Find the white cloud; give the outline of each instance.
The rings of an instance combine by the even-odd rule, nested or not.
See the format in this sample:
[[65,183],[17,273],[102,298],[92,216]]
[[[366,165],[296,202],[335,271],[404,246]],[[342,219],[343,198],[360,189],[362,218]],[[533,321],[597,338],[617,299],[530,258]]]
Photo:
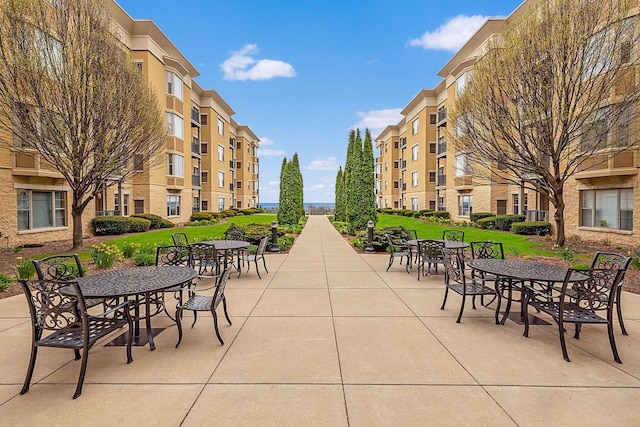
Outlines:
[[368,128],[374,138],[380,132],[389,125],[395,125],[402,119],[401,108],[394,109],[372,110],[365,113],[360,111],[355,114],[362,119],[352,127],[363,129]]
[[264,157],[274,157],[283,156],[287,155],[285,150],[277,149],[268,149],[258,148],[258,155]]
[[280,182],[275,180],[270,180],[272,181],[268,181],[267,185],[270,186],[277,186],[279,187]]
[[307,167],[308,170],[333,170],[337,171],[339,167],[339,163],[337,157],[331,157],[324,159],[317,159],[311,162]]
[[486,21],[487,17],[480,15],[466,16],[468,15],[459,15],[452,18],[434,31],[426,31],[420,38],[412,39],[407,43],[411,46],[419,46],[427,50],[447,50],[455,52],[461,48]]
[[260,140],[259,145],[262,146],[269,146],[274,144],[274,141],[271,139],[267,137],[259,137]]
[[242,81],[247,80],[265,80],[277,77],[296,77],[296,72],[292,65],[283,61],[267,59],[255,60],[252,56],[258,53],[258,44],[248,44],[238,51],[232,51],[230,57],[223,62],[220,66],[224,73],[223,80],[238,80]]
[[311,189],[314,190],[323,190],[327,187],[325,185],[320,183],[321,184],[316,184],[311,186]]

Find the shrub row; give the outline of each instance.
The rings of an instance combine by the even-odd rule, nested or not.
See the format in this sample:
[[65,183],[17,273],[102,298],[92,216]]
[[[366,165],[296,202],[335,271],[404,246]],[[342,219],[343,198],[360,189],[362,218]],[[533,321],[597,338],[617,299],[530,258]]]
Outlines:
[[152,228],[170,228],[174,226],[172,222],[159,217],[159,222],[156,220],[157,227],[152,227],[153,221],[142,216],[144,214],[140,214],[131,217],[113,216],[102,216],[93,218],[91,224],[93,227],[96,235],[114,235],[123,234],[129,232],[131,233],[144,232]]
[[406,209],[401,209],[381,208],[377,208],[378,213],[385,214],[395,215],[418,218],[425,217],[430,217],[450,219],[449,212],[445,211],[435,211],[431,209],[426,209],[417,211]]
[[516,234],[527,235],[541,235],[539,236],[549,235],[551,231],[551,224],[548,222],[537,221],[533,222],[520,222],[512,224],[511,231]]
[[493,213],[489,212],[479,212],[475,213],[471,213],[470,216],[470,221],[473,222],[477,222],[481,219],[495,216]]

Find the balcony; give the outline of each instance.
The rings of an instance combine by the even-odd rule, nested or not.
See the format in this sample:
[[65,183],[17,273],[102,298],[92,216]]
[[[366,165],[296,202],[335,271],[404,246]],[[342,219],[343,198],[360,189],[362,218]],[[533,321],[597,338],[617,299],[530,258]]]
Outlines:
[[437,154],[440,155],[446,153],[446,142],[442,141],[443,142],[438,142],[437,147]]
[[401,163],[401,170],[406,170],[406,166],[407,168],[406,163],[407,163],[406,160],[403,160]]
[[191,145],[191,150],[192,154],[200,155],[201,153],[200,147],[200,143],[198,142],[192,142]]
[[438,111],[437,121],[438,123],[443,121],[446,120],[447,116],[447,112],[446,108],[443,108]]
[[404,182],[402,185],[402,192],[406,192],[406,185]]
[[195,126],[200,126],[200,114],[198,109],[192,107],[191,112],[191,121],[192,127]]
[[229,161],[229,166],[231,170],[234,170],[235,168],[235,162],[232,160]]
[[201,179],[200,175],[196,174],[195,174],[193,175],[192,176],[192,186],[196,187],[200,187],[201,185]]
[[229,185],[229,190],[232,192],[234,192],[235,188],[234,189],[234,185],[235,184],[231,183]]
[[526,216],[526,221],[528,222],[532,222],[539,221],[548,222],[549,220],[549,211],[543,210],[526,210],[525,214]]
[[438,175],[437,178],[437,183],[436,185],[440,187],[446,186],[446,175]]

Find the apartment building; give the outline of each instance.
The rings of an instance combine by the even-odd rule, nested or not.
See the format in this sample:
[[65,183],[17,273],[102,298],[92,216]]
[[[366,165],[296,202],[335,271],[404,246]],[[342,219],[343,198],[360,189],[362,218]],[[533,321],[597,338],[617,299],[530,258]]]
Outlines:
[[[443,67],[437,74],[443,79],[433,90],[422,90],[402,111],[403,118],[400,124],[388,127],[375,139],[378,150],[377,165],[377,201],[379,207],[403,208],[417,210],[433,208],[447,210],[454,221],[469,221],[471,212],[491,212],[497,214],[526,214],[528,220],[544,220],[553,223],[554,211],[548,199],[529,184],[516,185],[503,182],[488,181],[474,174],[474,166],[465,152],[456,152],[451,141],[460,130],[455,125],[455,117],[448,116],[447,111],[453,111],[456,96],[464,90],[471,80],[474,65],[491,38],[501,34],[508,22],[520,16],[535,0],[523,2],[509,17],[489,19],[474,35]],[[581,166],[579,171],[565,184],[565,232],[567,236],[628,244],[630,236],[637,235],[640,228],[640,216],[632,214],[640,208],[639,172],[640,168],[639,143],[632,148],[613,155],[605,150]],[[637,1],[625,3],[630,16],[640,14],[640,9]],[[386,170],[385,165],[397,162],[401,170],[396,175]],[[384,181],[398,179],[399,187],[384,186]],[[418,160],[413,162],[413,149],[418,151]],[[420,133],[423,121],[427,124],[425,134]],[[629,56],[637,61],[637,52]],[[418,122],[415,130],[413,123],[417,118]],[[397,151],[392,148],[397,140]],[[432,130],[433,116],[435,112],[435,122]],[[415,178],[418,185],[412,186]],[[408,168],[403,169],[405,160]],[[435,153],[432,145],[435,140]]]
[[[166,148],[150,166],[141,167],[137,174],[124,180],[116,175],[95,198],[94,203],[87,207],[83,217],[84,235],[91,235],[90,219],[98,215],[153,213],[176,223],[188,222],[192,212],[201,210],[220,211],[234,207],[258,206],[259,174],[257,151],[259,140],[248,126],[236,124],[232,117],[235,113],[225,100],[214,90],[203,90],[194,80],[200,73],[152,21],[132,19],[116,2],[108,1],[106,5],[118,27],[122,42],[145,78],[154,88],[164,111],[167,125]],[[37,153],[22,153],[6,148],[0,148],[0,200],[8,210],[0,219],[0,231],[3,237],[9,237],[11,245],[68,239],[72,237],[69,188],[60,174],[41,161]],[[242,164],[249,167],[250,175],[243,172],[242,180],[250,185],[237,187],[236,173],[238,133],[243,147],[249,147],[249,156],[243,152],[240,156]]]
[[232,121],[232,125],[235,130],[235,148],[236,152],[235,169],[236,178],[235,183],[235,202],[234,206],[239,209],[259,207],[259,159],[257,153],[259,146],[259,139],[248,126],[238,124]]

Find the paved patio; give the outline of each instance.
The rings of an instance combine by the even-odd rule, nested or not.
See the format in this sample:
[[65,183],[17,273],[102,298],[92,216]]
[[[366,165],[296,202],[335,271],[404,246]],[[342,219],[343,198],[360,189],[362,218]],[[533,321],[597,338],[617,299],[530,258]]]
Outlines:
[[80,366],[71,351],[41,348],[30,392],[19,396],[27,364],[31,328],[23,295],[0,301],[0,425],[124,425],[195,426],[202,425],[273,426],[478,425],[638,425],[640,414],[640,295],[625,293],[622,298],[629,336],[623,336],[615,325],[622,366],[613,362],[605,327],[585,326],[579,341],[567,336],[571,364],[563,361],[555,325],[532,326],[529,339],[522,337],[523,327],[509,320],[504,326],[494,325],[490,308],[467,309],[460,325],[455,323],[460,301],[458,294],[450,295],[446,311],[439,310],[444,290],[442,273],[417,281],[415,270],[408,274],[397,263],[386,273],[387,255],[357,254],[332,227],[326,217],[313,215],[290,253],[267,255],[268,272],[260,281],[253,270],[229,281],[227,291],[232,327],[221,316],[220,329],[226,345],[220,347],[214,335],[210,316],[202,314],[193,330],[186,319],[182,345],[176,350],[177,329],[170,319],[158,315],[152,325],[167,327],[156,339],[157,350],[151,352],[147,346],[133,348],[134,363],[127,365],[124,348],[99,344],[91,350],[82,397],[71,400]]

